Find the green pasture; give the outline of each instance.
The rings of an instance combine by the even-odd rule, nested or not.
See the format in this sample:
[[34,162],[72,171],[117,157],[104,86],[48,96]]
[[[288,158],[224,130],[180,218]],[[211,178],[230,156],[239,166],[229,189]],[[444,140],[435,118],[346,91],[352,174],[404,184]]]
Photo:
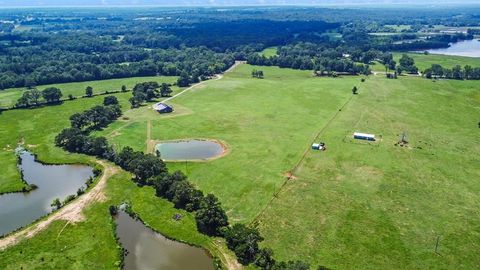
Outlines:
[[[169,102],[176,108],[183,108],[170,115],[160,115],[147,107],[127,113],[131,124],[116,124],[106,129],[103,134],[113,134],[109,139],[116,145],[130,145],[140,150],[145,150],[147,122],[151,122],[151,140],[167,140],[193,138],[209,138],[224,141],[229,149],[229,153],[223,158],[206,163],[172,163],[170,168],[184,170],[193,182],[205,192],[212,192],[220,198],[232,219],[240,221],[251,221],[270,199],[272,195],[283,183],[284,175],[297,161],[311,142],[316,133],[351,95],[352,86],[360,84],[360,77],[330,78],[315,78],[310,71],[297,71],[272,67],[255,67],[247,65],[241,65],[233,72],[226,74],[222,80],[209,82]],[[250,73],[253,68],[262,69],[265,74],[265,79],[252,79]],[[135,125],[141,130],[131,128]]]
[[[205,193],[213,193],[220,199],[232,222],[251,222],[259,227],[266,240],[263,244],[273,249],[277,260],[300,259],[310,262],[314,266],[323,265],[335,269],[479,269],[480,230],[478,223],[480,196],[480,172],[478,168],[480,147],[480,94],[477,81],[433,81],[420,78],[401,77],[397,80],[388,80],[380,76],[369,76],[363,84],[359,77],[317,78],[308,71],[241,65],[220,80],[209,81],[170,101],[176,111],[170,114],[160,115],[147,106],[131,111],[126,103],[131,93],[117,94],[125,111],[122,118],[96,134],[105,136],[117,147],[129,145],[138,150],[147,151],[149,142],[164,140],[195,138],[210,138],[224,141],[230,151],[225,157],[209,162],[181,162],[168,164],[170,170],[180,169]],[[152,188],[139,188],[129,181],[130,175],[121,171],[109,180],[104,202],[97,202],[85,210],[85,221],[65,226],[65,222],[57,222],[38,235],[0,253],[0,269],[82,269],[86,268],[113,269],[119,258],[107,206],[127,200],[149,225],[171,237],[212,249],[212,240],[197,233],[192,215],[173,209],[171,204],[155,197]],[[8,111],[1,114],[0,119],[9,128],[0,130],[0,162],[10,168],[12,176],[19,185],[12,148],[22,137],[41,160],[51,162],[94,162],[90,157],[68,154],[53,146],[54,135],[67,125],[69,115],[102,102],[102,97],[66,102],[62,105],[37,109]],[[374,143],[355,141],[350,137],[354,131],[373,133],[380,139]],[[310,145],[318,133],[327,146],[327,152],[310,151]],[[409,143],[407,147],[394,146],[402,132],[406,132]],[[264,70],[265,79],[253,79],[250,74],[253,68]],[[285,174],[298,164],[293,177],[285,183]],[[173,222],[171,218],[177,212],[185,216],[180,223]],[[359,87],[359,95],[352,96],[352,86]],[[0,184],[8,183],[11,178],[0,178]],[[439,243],[435,254],[437,238]]]
[[[480,67],[480,58],[471,57],[455,56],[434,54],[430,54],[403,52],[394,52],[393,55],[395,61],[399,64],[399,61],[403,54],[406,54],[413,58],[415,62],[415,64],[419,69],[422,73],[426,69],[431,67],[433,63],[434,64],[439,64],[446,68],[452,68],[457,65],[464,67],[465,65],[469,65],[473,67]],[[374,71],[381,72],[385,72],[385,66],[375,60],[369,67]]]
[[[471,57],[455,56],[446,55],[430,54],[426,55],[422,53],[406,53],[415,60],[416,65],[420,71],[424,71],[425,69],[430,68],[432,64],[439,64],[446,68],[451,68],[457,65],[464,67],[465,65],[469,65],[473,67],[480,67],[480,58]],[[394,59],[398,64],[401,57],[403,53],[394,53]]]
[[[226,157],[206,163],[171,163],[169,168],[182,170],[205,192],[213,192],[220,198],[232,220],[257,223],[266,239],[264,245],[273,248],[279,260],[302,258],[316,265],[325,265],[334,269],[447,269],[453,267],[460,269],[477,268],[480,263],[474,251],[479,248],[480,232],[476,223],[480,198],[480,172],[477,168],[480,139],[478,124],[480,112],[480,94],[477,81],[444,81],[434,82],[420,78],[401,77],[397,81],[371,76],[362,84],[359,77],[327,78],[313,78],[310,72],[264,67],[265,80],[253,79],[248,75],[254,66],[243,65],[219,81],[211,82],[172,101],[173,105],[189,109],[172,115],[154,115],[146,108],[131,112],[129,119],[147,133],[147,122],[152,124],[152,140],[195,138],[211,138],[225,141],[231,151]],[[130,124],[123,130],[113,126],[118,133],[109,139],[119,145],[129,144],[144,150],[144,138],[130,140],[141,135]],[[286,179],[284,173],[292,169],[304,152],[308,152],[293,177],[269,205],[270,200]],[[375,133],[381,140],[370,144],[353,140],[351,136],[354,131]],[[326,141],[328,149],[325,153],[308,150],[313,137],[322,130],[319,141]],[[394,145],[404,131],[411,143],[403,148]],[[351,96],[351,88],[355,85],[361,90],[343,109],[338,110]],[[434,246],[439,236],[439,246],[436,255]]]
[[271,47],[264,49],[260,54],[266,57],[270,57],[278,55],[277,54],[277,47]]
[[[55,136],[64,128],[68,127],[70,123],[69,120],[70,115],[90,108],[96,105],[101,105],[103,101],[104,96],[97,96],[90,98],[81,98],[70,101],[68,100],[59,105],[47,106],[29,109],[22,109],[2,112],[0,115],[1,126],[0,131],[0,162],[4,170],[0,177],[0,193],[18,191],[22,189],[24,185],[20,180],[20,175],[16,165],[16,158],[14,151],[18,144],[23,142],[25,147],[32,150],[43,162],[54,163],[93,162],[94,159],[86,156],[67,153],[58,148],[53,145]],[[121,80],[112,80],[92,82],[63,84],[57,86],[61,88],[64,93],[72,93],[81,96],[84,90],[83,85],[92,85],[97,94],[107,90],[117,89],[123,85],[131,87],[136,83],[145,80],[158,80],[158,82],[172,82],[177,78],[173,77],[147,77],[145,78],[133,78]],[[21,90],[8,90],[6,91],[0,91],[0,102],[8,102],[11,96],[21,95]],[[131,92],[115,94],[119,99],[124,110],[127,111],[130,107],[128,100],[131,96]],[[182,89],[173,86],[174,94]]]
[[[388,80],[381,77],[372,77],[360,86],[359,93],[327,128],[319,140],[327,142],[327,152],[310,151],[295,174],[296,180],[291,180],[259,219],[259,225],[266,238],[265,246],[271,246],[281,259],[308,258],[312,263],[324,265],[333,269],[475,269],[480,267],[480,261],[476,252],[480,247],[480,231],[478,225],[478,204],[480,200],[480,174],[479,165],[480,137],[478,124],[480,115],[480,94],[477,82],[440,81],[434,82],[425,79],[403,77],[397,80]],[[353,140],[351,134],[356,131],[376,134],[379,139],[377,143],[367,143]],[[394,146],[404,131],[408,135],[408,147]],[[436,254],[435,249],[437,238],[439,242]]]
[[[36,86],[40,91],[48,87],[56,87],[62,90],[63,98],[67,98],[70,94],[77,98],[85,95],[85,90],[87,86],[92,86],[94,94],[100,94],[106,91],[120,91],[122,86],[123,85],[127,86],[127,89],[132,89],[135,84],[147,81],[155,81],[161,83],[163,82],[172,83],[176,82],[177,77],[173,76],[154,76],[150,77],[138,77],[92,81],[82,82],[66,83],[46,85]],[[11,88],[13,89],[0,90],[0,108],[5,108],[14,106],[19,98],[22,96],[22,92],[27,88]],[[171,90],[178,90],[176,86]]]

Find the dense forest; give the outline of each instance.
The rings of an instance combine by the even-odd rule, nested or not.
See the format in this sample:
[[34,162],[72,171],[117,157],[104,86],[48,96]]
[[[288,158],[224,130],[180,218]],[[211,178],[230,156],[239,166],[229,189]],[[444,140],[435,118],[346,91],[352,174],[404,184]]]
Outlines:
[[[473,38],[479,31],[475,28],[479,23],[474,11],[463,8],[447,9],[414,10],[378,9],[366,10],[347,9],[305,8],[298,7],[289,9],[276,8],[252,9],[244,8],[219,10],[214,8],[196,9],[181,8],[173,9],[94,10],[71,9],[17,10],[4,10],[0,12],[0,89],[23,87],[33,88],[37,85],[139,76],[170,75],[183,76],[191,83],[206,79],[225,70],[237,60],[248,60],[254,64],[317,70],[323,72],[346,72],[352,74],[368,74],[368,61],[390,51],[401,50],[421,50],[432,48],[448,47],[449,43]],[[279,56],[266,59],[259,56],[258,52],[270,46],[280,46]],[[432,25],[464,26],[468,31],[451,33],[439,32]],[[395,25],[407,24],[411,26],[398,32]],[[386,32],[390,35],[375,35],[380,32]]]

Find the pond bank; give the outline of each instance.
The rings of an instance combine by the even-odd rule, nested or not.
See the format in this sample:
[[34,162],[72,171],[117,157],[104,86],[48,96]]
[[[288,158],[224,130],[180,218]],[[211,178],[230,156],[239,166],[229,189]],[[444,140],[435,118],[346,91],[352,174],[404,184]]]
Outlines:
[[210,270],[214,270],[213,260],[204,249],[172,240],[154,231],[148,227],[140,220],[133,218],[123,211],[119,211],[115,219],[117,236],[121,245],[125,249],[124,265],[124,269],[129,270],[155,269],[162,270],[178,270],[187,269]]
[[11,193],[0,195],[0,235],[8,234],[18,229],[26,226],[38,219],[50,213],[52,209],[50,205],[54,199],[58,198],[61,201],[65,200],[69,195],[76,195],[79,189],[85,189],[87,180],[94,176],[93,169],[90,167],[82,165],[46,165],[36,160],[34,155],[24,150],[19,150],[19,157],[20,162],[18,166],[22,176],[23,181],[28,185],[36,188],[28,192],[18,193]]

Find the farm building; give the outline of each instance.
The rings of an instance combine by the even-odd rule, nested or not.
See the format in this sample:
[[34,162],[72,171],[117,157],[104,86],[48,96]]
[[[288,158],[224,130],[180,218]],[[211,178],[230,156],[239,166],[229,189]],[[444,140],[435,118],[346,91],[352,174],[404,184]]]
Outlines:
[[312,145],[312,149],[315,150],[319,150],[323,151],[327,149],[326,148],[325,143],[321,142],[322,143],[313,143]]
[[355,132],[353,136],[354,136],[354,139],[365,140],[371,141],[375,141],[376,139],[375,140],[375,135],[371,134],[370,134]]
[[173,107],[169,105],[160,102],[153,105],[153,109],[160,113],[169,113],[173,112]]

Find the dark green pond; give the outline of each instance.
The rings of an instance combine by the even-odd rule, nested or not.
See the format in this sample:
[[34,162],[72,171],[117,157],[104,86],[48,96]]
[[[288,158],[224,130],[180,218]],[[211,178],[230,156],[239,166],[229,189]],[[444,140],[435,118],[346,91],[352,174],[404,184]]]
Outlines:
[[123,211],[119,211],[116,219],[117,227],[117,234],[123,248],[127,250],[124,269],[129,270],[214,270],[213,261],[203,249],[191,246],[178,242],[170,240],[148,228],[140,221],[133,219]]
[[214,158],[221,155],[224,151],[224,149],[220,143],[214,141],[202,140],[188,140],[184,141],[168,142],[157,144],[156,148],[160,153],[161,158],[165,160],[204,160]]
[[75,194],[80,187],[84,186],[88,178],[93,176],[93,169],[87,166],[77,165],[44,165],[35,161],[35,157],[27,151],[20,151],[19,154],[21,161],[19,167],[23,172],[23,178],[29,184],[34,184],[39,188],[27,193],[13,193],[0,195],[0,236],[16,230],[17,228],[26,226],[41,217],[51,212],[51,207],[50,205],[55,198],[59,198],[61,201],[69,195]]

